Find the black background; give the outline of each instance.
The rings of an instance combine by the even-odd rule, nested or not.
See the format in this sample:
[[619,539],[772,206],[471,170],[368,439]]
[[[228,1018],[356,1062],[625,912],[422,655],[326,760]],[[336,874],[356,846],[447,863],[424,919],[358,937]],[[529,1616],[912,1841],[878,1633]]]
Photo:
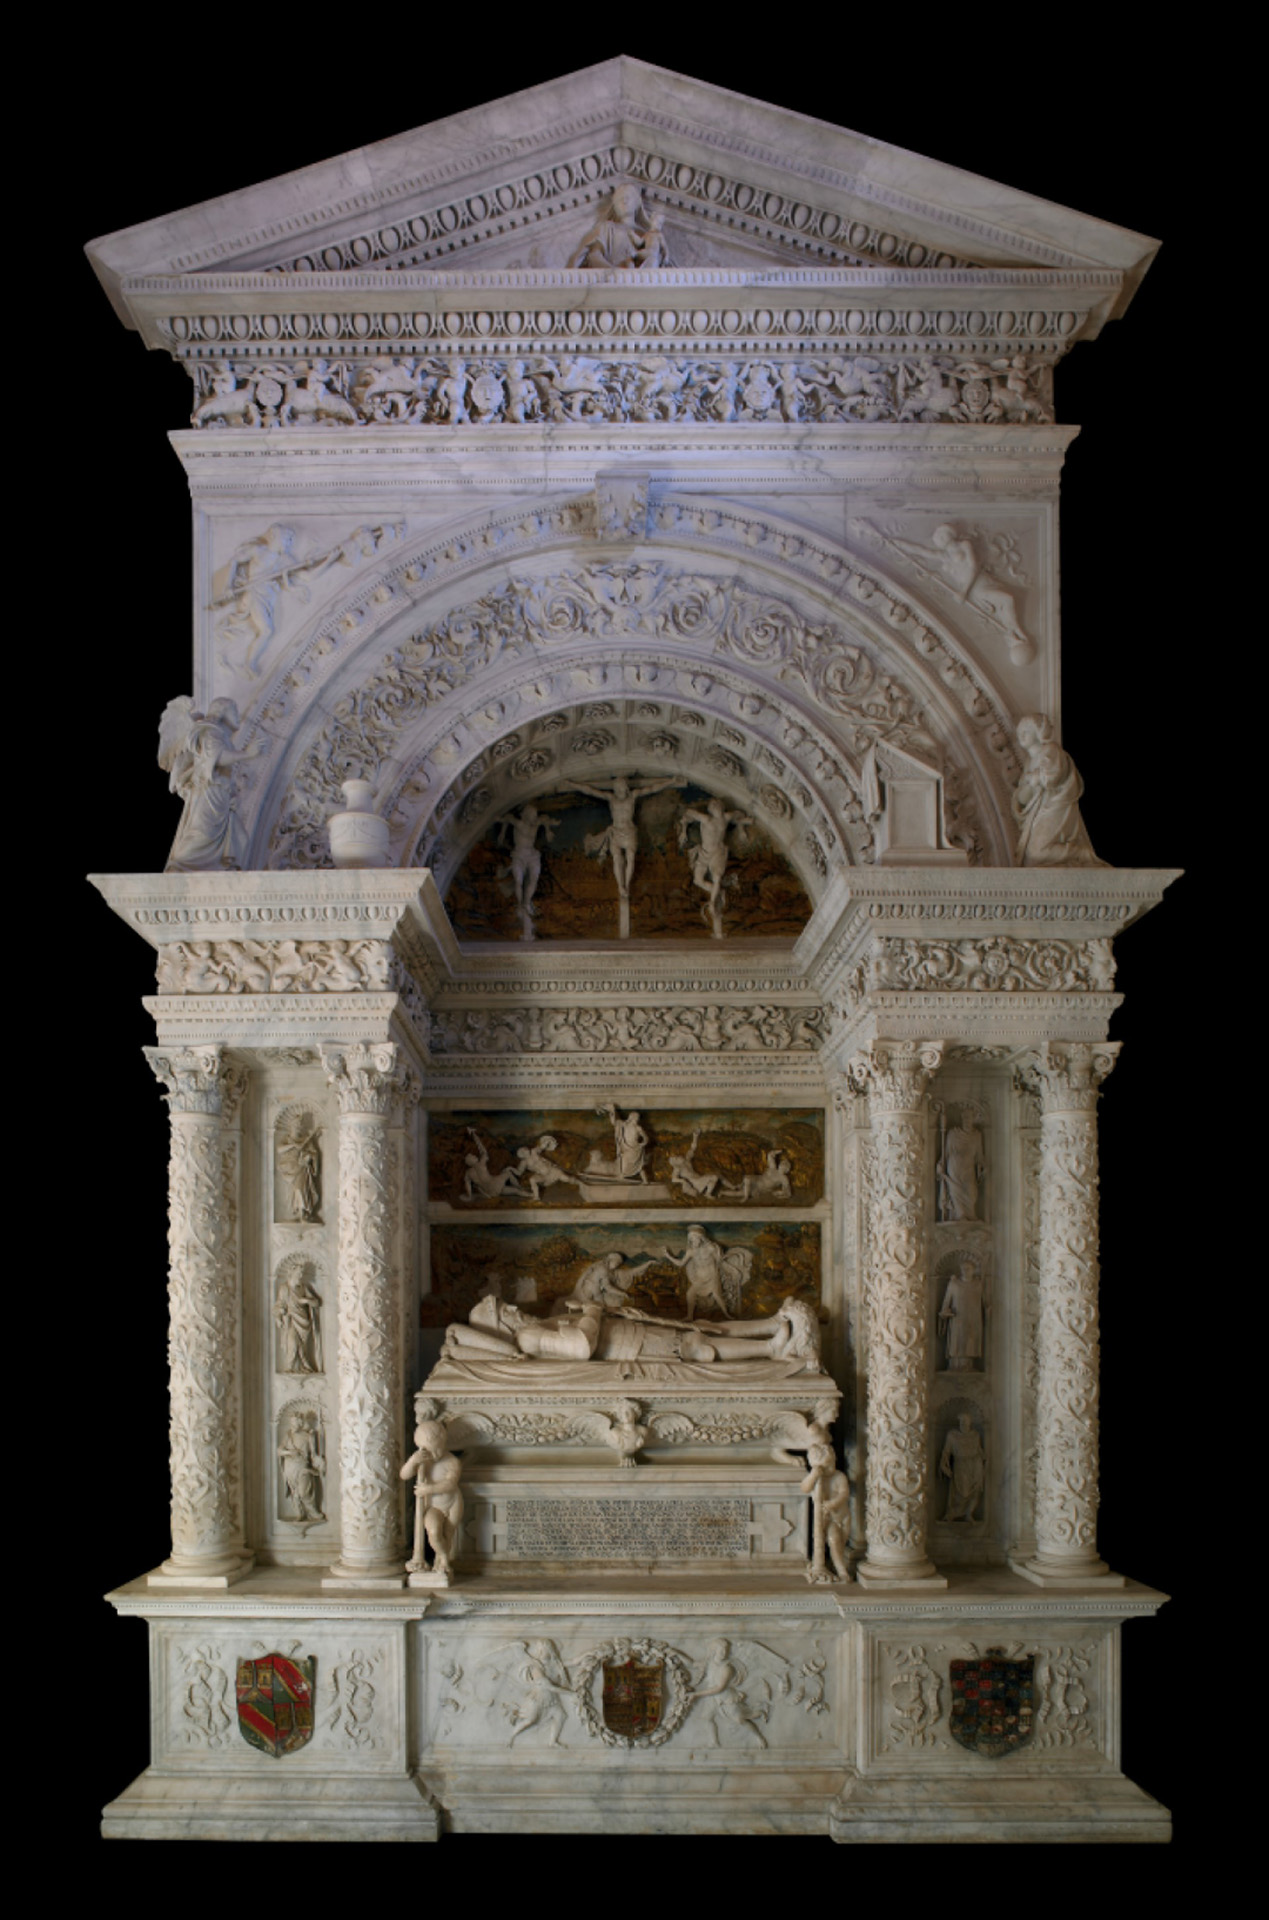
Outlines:
[[[1064,741],[1087,780],[1085,815],[1097,851],[1115,865],[1202,868],[1198,818],[1220,818],[1219,777],[1199,743],[1213,669],[1203,659],[1215,597],[1189,566],[1179,491],[1193,477],[1213,383],[1203,365],[1169,345],[1190,329],[1190,260],[1209,246],[1190,187],[1195,128],[1207,110],[1203,72],[1144,66],[1135,47],[1084,31],[1051,48],[1017,29],[959,22],[836,27],[798,15],[759,32],[660,26],[651,45],[585,31],[498,27],[473,15],[459,32],[389,25],[210,28],[199,44],[150,36],[78,38],[57,99],[62,128],[73,143],[74,191],[49,202],[39,255],[64,281],[63,306],[79,348],[33,401],[48,430],[62,423],[40,508],[52,558],[34,680],[83,745],[43,818],[57,848],[58,882],[45,951],[72,1022],[52,1116],[72,1172],[45,1190],[46,1216],[76,1279],[36,1291],[39,1338],[83,1357],[54,1426],[65,1467],[56,1538],[39,1522],[57,1567],[59,1647],[82,1676],[73,1766],[60,1775],[58,1823],[109,1879],[195,1874],[190,1849],[160,1866],[157,1852],[95,1843],[97,1813],[147,1762],[145,1627],[115,1618],[96,1596],[154,1565],[166,1551],[165,1107],[138,1050],[153,1036],[139,999],[153,988],[152,954],[81,881],[87,871],[161,869],[178,814],[154,759],[160,708],[190,684],[190,522],[183,475],[163,436],[189,419],[188,377],[121,327],[77,246],[90,238],[287,171],[625,50],[1159,237],[1165,245],[1126,316],[1058,370],[1058,418],[1084,428],[1067,457],[1062,510]],[[1195,1839],[1188,1652],[1202,1629],[1184,1596],[1211,1573],[1200,1527],[1188,1478],[1200,1330],[1197,1173],[1187,1154],[1198,1120],[1189,1055],[1202,1041],[1182,1012],[1185,985],[1198,966],[1199,881],[1187,878],[1116,948],[1126,1005],[1112,1029],[1125,1048],[1102,1102],[1104,1378],[1102,1552],[1118,1570],[1183,1597],[1124,1634],[1124,1770],[1175,1810],[1180,1843]],[[832,1871],[842,1892],[887,1857],[826,1853],[779,1860],[788,1893]],[[475,1894],[470,1848],[457,1855],[423,1856],[421,1884]],[[315,1899],[354,1870],[349,1850],[290,1884]],[[714,1897],[754,1889],[749,1852],[714,1880]],[[87,1471],[71,1467],[70,1433],[94,1433]],[[608,1876],[571,1884],[577,1899],[612,1896]],[[1105,1852],[1072,1867],[1105,1883]],[[225,1892],[229,1852],[204,1849]],[[1130,1856],[1153,1885],[1165,1857]],[[917,1857],[924,1887],[943,1850]]]

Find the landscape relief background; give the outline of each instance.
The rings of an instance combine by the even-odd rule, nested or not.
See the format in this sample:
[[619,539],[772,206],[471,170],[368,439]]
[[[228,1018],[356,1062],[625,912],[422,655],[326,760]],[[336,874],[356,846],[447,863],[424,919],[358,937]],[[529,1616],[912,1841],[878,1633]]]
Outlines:
[[[670,1319],[684,1319],[684,1275],[660,1256],[667,1247],[680,1257],[685,1250],[687,1221],[636,1225],[598,1222],[567,1226],[520,1223],[472,1227],[438,1225],[431,1228],[431,1291],[421,1302],[421,1325],[432,1328],[465,1319],[478,1299],[495,1282],[503,1299],[521,1304],[527,1312],[548,1315],[554,1302],[570,1294],[585,1266],[611,1252],[622,1253],[630,1266],[651,1258],[655,1263],[627,1291],[628,1305]],[[708,1224],[709,1238],[725,1251],[740,1246],[753,1252],[752,1276],[742,1295],[741,1318],[760,1318],[773,1314],[790,1295],[818,1308],[821,1296],[821,1239],[819,1223],[728,1222]]]
[[[649,1140],[645,1163],[649,1182],[668,1189],[669,1203],[688,1209],[740,1201],[740,1194],[723,1192],[761,1174],[771,1150],[788,1160],[791,1194],[783,1199],[767,1194],[751,1195],[753,1205],[810,1206],[822,1200],[824,1189],[823,1113],[821,1109],[745,1108],[717,1110],[678,1109],[640,1114],[640,1123]],[[640,1204],[642,1196],[636,1184],[626,1196],[599,1197],[579,1186],[562,1182],[544,1188],[535,1202],[522,1179],[525,1192],[462,1199],[466,1157],[478,1151],[473,1131],[487,1152],[489,1169],[495,1174],[517,1163],[517,1153],[547,1136],[557,1142],[548,1159],[570,1172],[583,1171],[594,1152],[609,1156],[613,1150],[613,1126],[604,1109],[559,1109],[464,1112],[433,1116],[429,1132],[429,1198],[433,1204],[508,1210]],[[712,1200],[674,1185],[671,1158],[687,1158],[694,1134],[700,1134],[689,1164],[700,1177],[718,1176],[718,1187]]]
[[[569,792],[537,797],[537,810],[556,827],[550,843],[539,840],[543,866],[534,899],[537,939],[618,939],[618,891],[610,858],[585,852],[585,836],[602,834],[611,824],[610,811],[602,802]],[[646,796],[637,807],[638,850],[630,894],[630,938],[712,938],[704,892],[693,884],[691,863],[678,844],[676,826],[684,806],[699,807],[711,797],[706,789],[690,783]],[[812,904],[795,871],[759,826],[732,829],[728,839],[730,857],[722,893],[725,933],[738,936],[797,937],[811,916]],[[444,903],[459,938],[515,941],[522,932],[509,873],[509,852],[495,821],[471,850],[449,884]]]

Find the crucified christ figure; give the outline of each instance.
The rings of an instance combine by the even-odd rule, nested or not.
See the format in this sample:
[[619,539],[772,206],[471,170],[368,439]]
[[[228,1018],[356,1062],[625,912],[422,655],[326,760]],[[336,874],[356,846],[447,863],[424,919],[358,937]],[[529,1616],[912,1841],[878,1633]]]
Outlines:
[[665,788],[685,786],[686,780],[682,775],[659,780],[630,779],[622,774],[603,787],[570,781],[567,789],[601,801],[608,806],[611,816],[610,825],[599,833],[585,835],[584,849],[592,857],[610,856],[617,885],[620,907],[620,937],[629,938],[629,897],[637,850],[636,807],[639,801]]

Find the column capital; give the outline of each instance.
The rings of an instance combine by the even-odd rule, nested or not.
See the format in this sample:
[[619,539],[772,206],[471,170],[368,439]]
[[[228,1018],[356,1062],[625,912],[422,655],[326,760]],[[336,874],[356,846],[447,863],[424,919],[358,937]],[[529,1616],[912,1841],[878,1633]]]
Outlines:
[[846,1070],[849,1083],[858,1091],[866,1091],[879,1109],[885,1111],[915,1111],[921,1109],[929,1081],[942,1065],[945,1048],[944,1041],[894,1042],[880,1040],[852,1055]]
[[421,1092],[418,1077],[408,1063],[402,1049],[395,1041],[372,1044],[356,1043],[343,1048],[323,1044],[320,1049],[321,1064],[335,1091],[340,1113],[392,1116],[402,1102],[414,1102]]
[[215,1044],[185,1048],[144,1047],[143,1052],[152,1071],[166,1090],[164,1096],[171,1112],[198,1113],[232,1120],[238,1111],[247,1085],[247,1069],[229,1058],[225,1047]]
[[1090,1112],[1095,1110],[1101,1084],[1113,1069],[1121,1047],[1121,1042],[1083,1042],[1051,1040],[1038,1045],[1027,1060],[1020,1063],[1017,1076],[1021,1086],[1039,1097],[1042,1114],[1066,1111]]

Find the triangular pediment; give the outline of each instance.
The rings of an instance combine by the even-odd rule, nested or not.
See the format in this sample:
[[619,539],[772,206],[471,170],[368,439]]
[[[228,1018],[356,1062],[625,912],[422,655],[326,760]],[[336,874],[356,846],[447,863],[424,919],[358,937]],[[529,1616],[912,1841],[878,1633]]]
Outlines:
[[[88,254],[122,316],[131,321],[125,283],[148,278],[202,275],[564,270],[612,212],[613,189],[626,185],[630,231],[651,237],[640,270],[752,271],[772,268],[1098,270],[1124,275],[1121,310],[1156,249],[1153,240],[859,134],[624,56],[95,241]],[[590,265],[603,265],[603,247],[592,244]]]

